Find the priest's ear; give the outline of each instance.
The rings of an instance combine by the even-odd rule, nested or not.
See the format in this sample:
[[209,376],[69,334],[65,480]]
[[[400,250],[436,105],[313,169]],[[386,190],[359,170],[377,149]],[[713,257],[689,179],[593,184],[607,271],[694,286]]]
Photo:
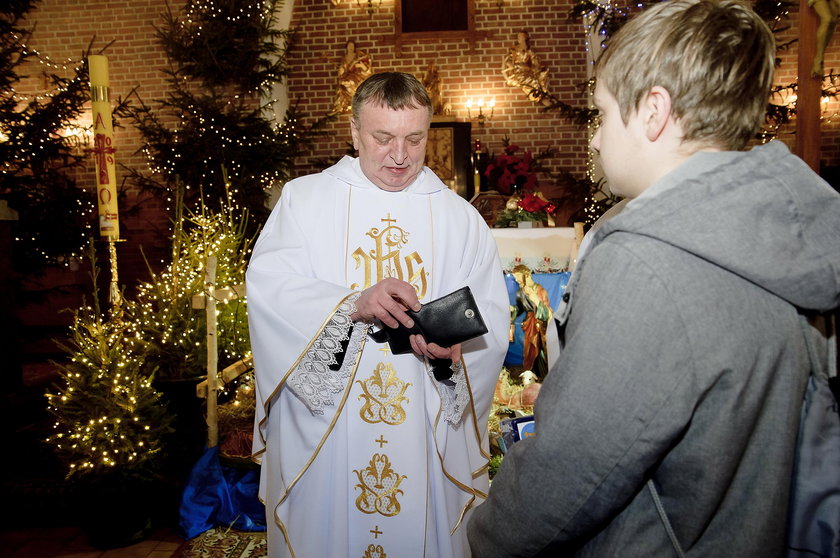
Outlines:
[[642,101],[639,109],[642,113],[645,133],[648,140],[652,142],[658,140],[668,125],[674,123],[672,111],[671,96],[666,88],[659,86],[653,86]]
[[359,150],[359,140],[358,136],[359,130],[355,119],[351,118],[350,120],[351,134],[353,144],[353,148],[357,151]]

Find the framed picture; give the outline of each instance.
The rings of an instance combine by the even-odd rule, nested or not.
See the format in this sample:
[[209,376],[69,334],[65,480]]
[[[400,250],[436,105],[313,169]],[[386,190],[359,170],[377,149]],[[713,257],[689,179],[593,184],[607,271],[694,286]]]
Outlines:
[[398,30],[402,33],[414,33],[457,31],[465,32],[470,30],[469,21],[469,10],[472,0],[398,0],[396,4],[399,11],[400,26]]
[[438,177],[454,191],[469,201],[475,192],[472,177],[472,167],[470,155],[471,122],[431,122],[426,149],[426,165],[435,172]]

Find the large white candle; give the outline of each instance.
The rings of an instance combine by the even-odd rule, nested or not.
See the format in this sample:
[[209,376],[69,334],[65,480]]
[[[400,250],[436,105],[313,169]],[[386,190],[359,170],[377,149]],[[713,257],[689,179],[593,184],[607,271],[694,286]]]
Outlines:
[[88,59],[91,93],[94,140],[93,150],[96,167],[96,175],[100,236],[113,240],[119,239],[119,224],[115,164],[115,148],[113,142],[113,129],[109,90],[108,58],[102,55],[90,55]]

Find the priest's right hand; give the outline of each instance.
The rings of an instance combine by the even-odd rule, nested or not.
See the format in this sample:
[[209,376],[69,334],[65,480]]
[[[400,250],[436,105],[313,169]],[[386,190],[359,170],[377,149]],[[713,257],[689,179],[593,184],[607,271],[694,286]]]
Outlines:
[[351,320],[371,322],[378,319],[383,325],[393,328],[398,327],[398,322],[409,328],[413,327],[414,321],[404,312],[409,308],[415,311],[420,310],[421,306],[415,288],[407,282],[394,278],[386,278],[376,284],[364,290],[356,301],[356,312],[351,315]]

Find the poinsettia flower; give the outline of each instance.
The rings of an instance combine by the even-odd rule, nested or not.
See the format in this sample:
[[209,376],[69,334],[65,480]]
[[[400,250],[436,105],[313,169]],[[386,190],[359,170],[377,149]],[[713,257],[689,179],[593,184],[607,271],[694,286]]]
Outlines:
[[532,153],[528,151],[523,152],[521,156],[516,153],[521,149],[515,144],[507,144],[502,153],[494,157],[485,170],[484,175],[488,177],[490,184],[503,194],[510,194],[514,187],[526,191],[534,191],[537,186],[536,166]]
[[544,211],[550,203],[541,198],[534,195],[535,194],[527,193],[519,203],[519,207],[528,212],[536,213]]

